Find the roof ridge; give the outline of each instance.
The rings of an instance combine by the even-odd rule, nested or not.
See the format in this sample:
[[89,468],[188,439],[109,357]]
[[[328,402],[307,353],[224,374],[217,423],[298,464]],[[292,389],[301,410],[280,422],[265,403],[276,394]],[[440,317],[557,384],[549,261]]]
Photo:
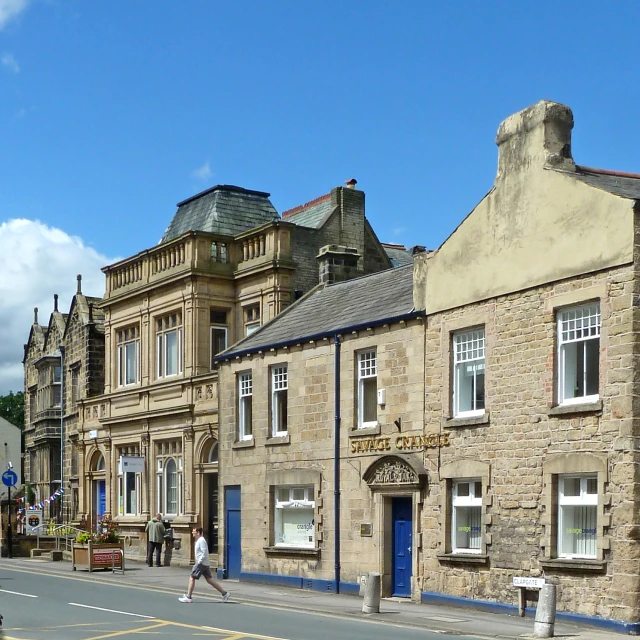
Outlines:
[[297,206],[285,211],[281,214],[283,219],[293,216],[312,206],[328,200],[331,198],[331,192],[325,194],[303,204]]
[[248,189],[234,185],[229,185],[219,184],[198,193],[180,202],[175,206],[179,207],[203,196],[216,191],[224,191],[247,195],[254,195],[268,198],[271,193]]
[[576,168],[581,171],[605,175],[615,176],[629,178],[640,179],[640,174],[635,173],[618,171],[605,169],[595,168],[585,166],[581,165],[576,165]]

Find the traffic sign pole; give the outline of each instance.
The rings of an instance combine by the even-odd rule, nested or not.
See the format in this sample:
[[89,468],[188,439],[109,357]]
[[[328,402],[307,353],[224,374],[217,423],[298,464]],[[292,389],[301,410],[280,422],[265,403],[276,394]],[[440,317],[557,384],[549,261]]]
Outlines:
[[8,557],[12,559],[12,536],[11,513],[11,486],[8,486],[8,525],[7,529],[8,547]]
[[8,552],[8,557],[12,559],[12,535],[11,512],[11,487],[16,485],[17,481],[17,474],[11,469],[11,463],[9,463],[10,467],[2,475],[2,481],[8,488],[8,519],[7,530]]

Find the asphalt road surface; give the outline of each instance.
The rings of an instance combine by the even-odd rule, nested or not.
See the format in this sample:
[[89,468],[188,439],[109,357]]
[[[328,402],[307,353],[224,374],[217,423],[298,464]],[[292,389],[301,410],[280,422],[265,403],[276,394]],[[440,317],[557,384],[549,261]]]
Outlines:
[[207,584],[198,584],[192,604],[179,603],[175,591],[115,584],[89,583],[75,578],[39,574],[35,566],[33,573],[0,568],[0,612],[4,617],[1,640],[95,640],[110,638],[138,638],[142,635],[157,638],[212,638],[222,640],[262,639],[267,640],[327,640],[332,639],[367,640],[431,640],[455,637],[460,640],[471,636],[450,635],[403,627],[393,623],[392,616],[383,621],[344,619],[336,616],[280,610],[274,607],[230,600],[225,605]]

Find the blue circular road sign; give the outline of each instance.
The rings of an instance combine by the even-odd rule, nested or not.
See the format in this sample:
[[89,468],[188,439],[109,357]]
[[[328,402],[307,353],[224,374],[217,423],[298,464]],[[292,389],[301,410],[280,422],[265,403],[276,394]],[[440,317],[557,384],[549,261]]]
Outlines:
[[3,484],[9,487],[13,487],[17,484],[18,476],[13,470],[9,469],[2,474],[2,480]]

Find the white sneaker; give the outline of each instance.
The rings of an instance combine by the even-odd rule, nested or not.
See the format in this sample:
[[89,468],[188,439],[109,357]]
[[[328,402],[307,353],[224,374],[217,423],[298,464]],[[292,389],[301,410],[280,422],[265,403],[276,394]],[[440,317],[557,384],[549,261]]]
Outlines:
[[192,603],[192,598],[186,595],[186,594],[179,598],[180,603],[181,602],[186,603]]
[[229,600],[230,594],[228,591],[222,596],[222,602],[225,603]]

